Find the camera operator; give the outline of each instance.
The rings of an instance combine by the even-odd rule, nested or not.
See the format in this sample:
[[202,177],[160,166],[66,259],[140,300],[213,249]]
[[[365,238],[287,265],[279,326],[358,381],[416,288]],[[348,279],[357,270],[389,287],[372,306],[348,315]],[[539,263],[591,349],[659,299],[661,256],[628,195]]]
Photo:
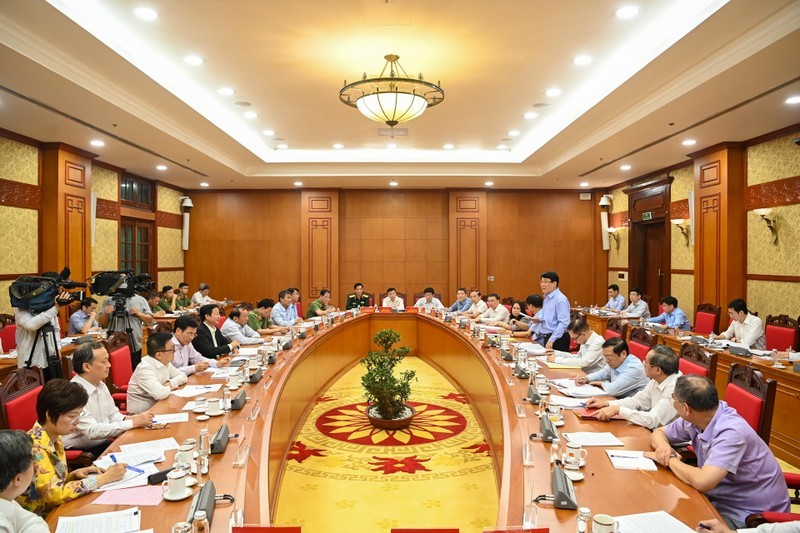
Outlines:
[[106,327],[110,324],[114,326],[115,332],[124,332],[128,324],[131,329],[131,335],[132,351],[131,355],[133,368],[135,369],[141,359],[142,337],[142,330],[143,324],[150,324],[154,322],[150,307],[147,300],[138,293],[124,299],[127,315],[127,325],[124,319],[122,324],[116,323],[120,321],[115,317],[113,317],[115,310],[115,304],[114,297],[107,298],[104,303],[103,310],[97,317],[101,326]]
[[[64,305],[69,303],[72,297],[68,291],[61,289],[53,301],[53,306],[46,310],[35,314],[28,309],[15,306],[14,311],[16,328],[17,362],[19,368],[26,367],[29,360],[31,367],[42,368],[46,380],[61,376],[60,368],[48,368],[49,364],[47,355],[57,355],[60,361],[60,326],[58,318],[58,305]],[[51,324],[55,333],[55,340],[48,335],[41,335],[37,342],[38,329]]]

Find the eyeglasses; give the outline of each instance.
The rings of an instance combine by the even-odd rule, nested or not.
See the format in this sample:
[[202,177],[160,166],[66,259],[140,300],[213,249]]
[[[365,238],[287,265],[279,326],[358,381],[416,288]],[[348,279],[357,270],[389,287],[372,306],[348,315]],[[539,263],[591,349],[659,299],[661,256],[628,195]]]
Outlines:
[[175,350],[174,346],[172,349],[168,350],[158,350],[158,353],[165,353],[174,352]]
[[194,338],[198,336],[199,335],[195,332],[184,332],[183,334],[190,338]]

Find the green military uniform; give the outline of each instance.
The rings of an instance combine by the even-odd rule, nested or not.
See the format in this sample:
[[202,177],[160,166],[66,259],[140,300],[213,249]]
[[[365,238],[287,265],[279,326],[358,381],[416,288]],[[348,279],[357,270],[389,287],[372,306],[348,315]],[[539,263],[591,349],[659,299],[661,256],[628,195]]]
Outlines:
[[318,316],[316,311],[320,310],[323,311],[327,310],[329,306],[323,304],[321,300],[317,299],[311,303],[308,309],[305,317],[310,318]]
[[261,317],[258,310],[252,310],[248,315],[248,326],[255,331],[267,329],[271,326],[271,322],[269,317]]
[[367,307],[370,305],[369,301],[369,297],[366,293],[362,293],[361,298],[358,298],[354,292],[348,295],[346,303],[346,310],[362,307]]
[[190,296],[185,296],[181,292],[176,300],[176,309],[180,309],[189,308],[192,304]]
[[155,304],[157,305],[151,305],[150,307],[151,313],[153,313],[154,314],[159,312],[163,310],[162,309],[159,304]]
[[[155,308],[152,309],[154,313],[158,310],[162,309],[167,312],[171,312],[171,301],[166,299],[167,298],[161,298],[161,299]],[[177,302],[176,304],[176,309],[177,307]]]

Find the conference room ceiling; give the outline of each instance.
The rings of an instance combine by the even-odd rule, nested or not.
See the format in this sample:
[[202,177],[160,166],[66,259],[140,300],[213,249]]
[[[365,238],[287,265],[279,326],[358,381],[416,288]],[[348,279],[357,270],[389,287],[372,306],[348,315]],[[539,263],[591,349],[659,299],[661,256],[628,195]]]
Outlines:
[[[215,189],[291,188],[296,180],[308,187],[386,187],[395,178],[401,188],[482,187],[561,189],[602,188],[688,160],[687,153],[725,141],[742,141],[800,122],[800,105],[785,104],[787,97],[800,95],[800,3],[796,0],[568,0],[556,3],[539,0],[439,0],[306,0],[288,3],[260,0],[0,0],[0,127],[42,141],[60,141],[97,154],[98,160],[188,189],[198,189],[203,181]],[[337,96],[344,82],[379,74],[388,53],[396,53],[410,77],[422,72],[428,82],[441,82],[446,99],[413,121],[399,125],[395,139],[383,135],[387,127],[342,104]],[[615,17],[616,9],[632,4],[641,10],[630,20]],[[144,6],[157,12],[156,20],[142,20],[133,12]],[[192,53],[203,58],[202,66],[187,65],[183,59]],[[579,67],[573,59],[588,54],[594,61]],[[235,90],[232,96],[217,93],[222,86]],[[546,96],[546,90],[559,87],[560,96]],[[90,140],[103,140],[105,147],[92,147]],[[681,145],[685,139],[696,139],[694,147]],[[244,111],[255,111],[257,118],[244,118]]]

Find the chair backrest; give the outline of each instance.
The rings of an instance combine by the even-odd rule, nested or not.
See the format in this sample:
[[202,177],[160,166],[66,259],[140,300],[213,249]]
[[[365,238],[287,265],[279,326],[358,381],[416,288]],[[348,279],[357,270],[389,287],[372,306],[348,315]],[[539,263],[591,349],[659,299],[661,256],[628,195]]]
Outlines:
[[510,311],[510,309],[514,303],[516,301],[514,297],[504,297],[500,300],[502,304],[508,306]]
[[109,360],[111,364],[110,375],[113,384],[118,390],[128,385],[133,372],[131,355],[129,346],[125,345],[109,353]]
[[152,329],[152,333],[173,333],[173,328],[169,322],[157,321],[155,325]]
[[[414,302],[412,302],[408,305],[412,305],[417,302],[416,301],[425,296],[425,292],[421,292],[419,293],[414,293]],[[434,293],[434,297],[437,299],[442,300],[442,297],[441,293]]]
[[690,343],[684,343],[681,348],[679,358],[679,369],[683,375],[693,374],[707,377],[713,382],[715,379],[718,353],[711,352],[696,344]]
[[765,334],[766,340],[766,349],[770,350],[774,349],[779,350],[785,350],[791,346],[793,350],[798,350],[800,342],[800,328],[797,321],[785,315],[769,315],[766,320]]
[[620,318],[610,318],[607,323],[607,328],[604,334],[604,338],[607,340],[612,337],[619,337],[624,339],[626,336],[626,331],[628,326],[626,321]]
[[119,332],[111,335],[108,339],[103,342],[109,354],[123,346],[128,346],[128,337],[127,333],[123,332]]
[[707,335],[713,332],[719,331],[720,315],[721,307],[717,305],[709,303],[702,303],[697,306],[694,325],[694,331],[701,335]]
[[761,372],[751,367],[731,362],[728,384],[726,388],[726,402],[738,412],[759,435],[765,443],[769,444],[769,440],[771,428],[777,384],[777,380],[765,379]]
[[36,401],[44,382],[42,370],[38,368],[23,368],[12,372],[0,387],[0,429],[16,429],[27,431],[32,427],[37,418],[36,409]]
[[510,314],[512,310],[512,305],[508,304],[502,304],[508,311]]
[[633,327],[631,331],[630,339],[628,343],[630,353],[636,355],[640,360],[644,361],[651,347],[656,344],[656,335],[641,327]]
[[227,319],[227,318],[224,314],[223,316],[221,316],[217,323],[216,328],[220,330]]
[[2,342],[3,350],[7,352],[11,350],[16,348],[16,324],[10,324],[4,326],[0,331],[0,342]]
[[16,323],[15,322],[15,316],[11,314],[0,314],[0,326],[4,326],[12,324]]

